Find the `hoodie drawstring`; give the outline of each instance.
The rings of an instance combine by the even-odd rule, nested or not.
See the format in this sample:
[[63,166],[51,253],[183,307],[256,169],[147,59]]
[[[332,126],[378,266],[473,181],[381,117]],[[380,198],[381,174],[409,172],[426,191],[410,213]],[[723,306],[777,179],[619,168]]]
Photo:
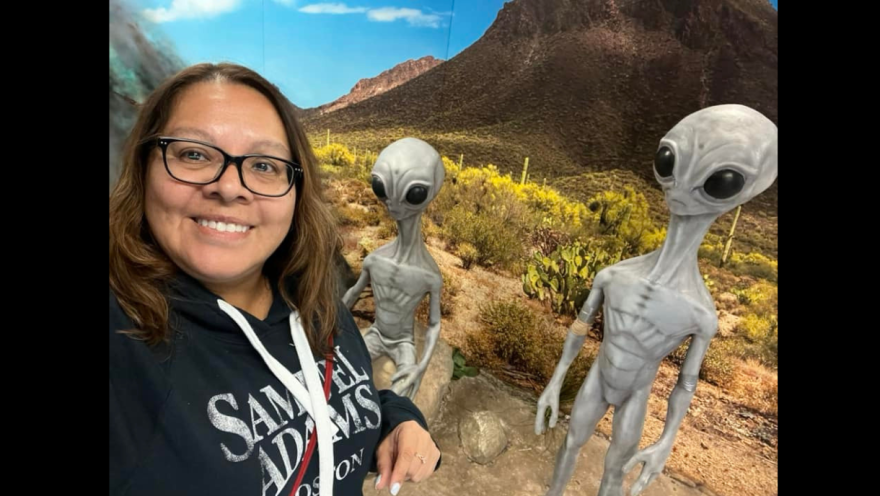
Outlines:
[[[294,396],[297,401],[303,406],[315,423],[315,429],[311,438],[309,448],[314,445],[313,438],[317,435],[319,459],[319,470],[321,493],[328,496],[333,494],[334,473],[335,465],[332,437],[337,434],[339,429],[330,419],[327,401],[329,397],[329,378],[332,371],[332,356],[328,357],[327,366],[327,379],[322,389],[319,377],[319,373],[297,311],[292,311],[289,318],[292,338],[301,365],[306,387],[296,380],[293,374],[268,352],[245,318],[236,308],[222,300],[218,300],[219,307],[236,322],[272,372]],[[302,479],[308,460],[304,460],[298,479]]]

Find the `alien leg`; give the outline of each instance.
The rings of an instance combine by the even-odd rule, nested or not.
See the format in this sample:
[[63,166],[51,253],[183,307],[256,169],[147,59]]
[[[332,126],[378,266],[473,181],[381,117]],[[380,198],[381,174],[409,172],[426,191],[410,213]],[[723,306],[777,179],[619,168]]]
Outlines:
[[[403,341],[402,342],[394,343],[389,350],[398,371],[404,368],[415,367],[417,358],[415,345],[411,342]],[[399,384],[407,378],[405,377],[399,379],[391,385],[391,389],[398,394],[414,399],[415,393],[418,388],[420,379],[404,390],[400,389]]]
[[568,433],[558,453],[551,486],[546,496],[561,496],[574,471],[580,449],[589,439],[598,423],[605,414],[609,406],[603,397],[598,365],[590,368],[585,380],[578,393],[572,410]]
[[371,360],[375,360],[380,357],[386,355],[390,355],[389,351],[386,346],[380,332],[376,326],[372,325],[368,329],[364,335],[364,340],[370,354]]
[[615,408],[613,419],[611,444],[606,455],[603,477],[599,489],[598,496],[623,496],[624,466],[637,451],[642,434],[650,390],[650,386],[632,394],[619,408]]

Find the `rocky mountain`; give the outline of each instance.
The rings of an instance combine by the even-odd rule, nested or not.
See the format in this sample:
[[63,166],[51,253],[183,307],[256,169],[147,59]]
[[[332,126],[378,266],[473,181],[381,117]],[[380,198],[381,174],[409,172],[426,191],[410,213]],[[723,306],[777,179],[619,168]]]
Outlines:
[[349,93],[332,102],[323,105],[317,108],[318,113],[323,114],[332,112],[383,93],[411,80],[440,65],[443,61],[432,56],[427,56],[414,60],[408,60],[393,67],[372,78],[366,78],[359,80]]

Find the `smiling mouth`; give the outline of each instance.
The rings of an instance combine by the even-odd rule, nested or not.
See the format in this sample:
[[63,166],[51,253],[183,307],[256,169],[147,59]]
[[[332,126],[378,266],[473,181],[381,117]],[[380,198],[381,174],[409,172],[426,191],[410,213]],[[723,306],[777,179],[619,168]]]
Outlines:
[[253,226],[231,223],[196,218],[192,218],[196,223],[203,227],[214,230],[218,232],[239,233],[247,233]]

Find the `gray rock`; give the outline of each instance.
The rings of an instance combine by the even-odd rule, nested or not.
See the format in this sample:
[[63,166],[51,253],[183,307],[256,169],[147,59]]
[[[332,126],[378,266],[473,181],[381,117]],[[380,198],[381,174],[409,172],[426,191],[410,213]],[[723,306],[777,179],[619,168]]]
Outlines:
[[481,411],[467,414],[459,423],[459,433],[462,445],[469,458],[475,462],[484,465],[490,463],[502,453],[508,444],[508,438],[500,418],[494,413],[490,411]]

